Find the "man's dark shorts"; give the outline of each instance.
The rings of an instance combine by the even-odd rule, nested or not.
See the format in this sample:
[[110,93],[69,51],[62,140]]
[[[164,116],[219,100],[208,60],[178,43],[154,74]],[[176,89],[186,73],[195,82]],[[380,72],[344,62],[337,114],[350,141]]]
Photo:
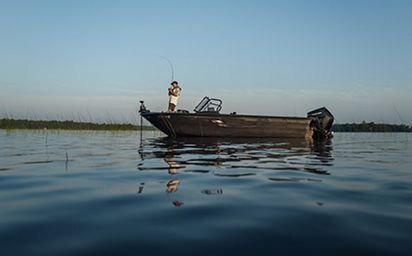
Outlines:
[[172,113],[175,109],[176,105],[171,103],[169,103],[169,108],[168,106],[169,111],[172,111]]

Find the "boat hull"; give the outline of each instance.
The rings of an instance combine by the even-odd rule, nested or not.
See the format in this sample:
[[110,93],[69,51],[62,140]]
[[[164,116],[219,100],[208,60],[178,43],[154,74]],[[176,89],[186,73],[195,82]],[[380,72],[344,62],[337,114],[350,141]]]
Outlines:
[[296,117],[257,116],[245,115],[238,115],[211,113],[175,113],[153,112],[147,112],[140,114],[153,125],[167,135],[173,137],[260,137],[283,138],[304,138],[313,137],[314,131],[312,118]]

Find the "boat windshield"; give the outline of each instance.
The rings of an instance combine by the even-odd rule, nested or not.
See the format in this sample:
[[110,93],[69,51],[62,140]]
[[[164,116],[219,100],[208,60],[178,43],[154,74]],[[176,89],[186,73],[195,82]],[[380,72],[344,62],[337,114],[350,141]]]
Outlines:
[[198,113],[203,112],[212,112],[219,113],[222,107],[222,102],[220,99],[212,98],[205,96],[199,103],[199,104],[195,107],[194,112]]

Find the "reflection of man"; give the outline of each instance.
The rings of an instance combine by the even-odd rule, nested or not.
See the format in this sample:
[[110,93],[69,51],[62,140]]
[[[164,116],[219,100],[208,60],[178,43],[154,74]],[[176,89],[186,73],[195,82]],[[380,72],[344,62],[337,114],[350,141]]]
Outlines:
[[175,162],[173,158],[174,158],[174,151],[172,149],[168,149],[168,153],[165,156],[164,160],[168,165],[169,166],[168,173],[171,174],[175,174],[177,173],[177,169],[183,167],[176,162]]
[[[168,165],[168,173],[173,175],[177,173],[177,169],[183,167],[174,161],[174,153],[173,148],[168,148],[168,152],[166,154],[164,158],[164,160]],[[171,179],[166,185],[166,191],[168,194],[169,199],[171,200],[174,206],[179,207],[184,203],[178,200],[173,200],[170,198],[170,194],[173,193],[177,192],[178,187],[180,184],[180,180],[176,179]]]
[[[167,189],[166,190],[167,193],[175,193],[177,190],[180,183],[181,182],[177,179],[172,179],[174,180],[170,180],[166,185]],[[184,202],[177,200],[173,200],[172,202],[174,206],[179,207],[184,204],[182,203]],[[169,199],[171,200],[170,197]]]
[[180,180],[176,179],[172,179],[174,180],[170,180],[166,185],[167,189],[166,191],[169,193],[173,193],[176,192],[178,187],[180,183]]
[[174,162],[172,158],[167,157],[164,159],[166,163],[167,163],[169,167],[168,172],[170,174],[176,174],[177,172],[177,168],[180,168],[180,165],[178,163]]

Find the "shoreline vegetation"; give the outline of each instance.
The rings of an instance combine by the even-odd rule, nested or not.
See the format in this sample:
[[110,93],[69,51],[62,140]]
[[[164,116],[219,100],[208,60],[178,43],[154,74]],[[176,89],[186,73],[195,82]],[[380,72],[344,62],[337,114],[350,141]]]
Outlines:
[[[114,131],[123,131],[140,130],[140,125],[125,123],[103,123],[81,122],[66,120],[68,121],[64,121],[50,120],[52,121],[40,120],[14,119],[8,119],[4,118],[0,120],[0,129],[41,129],[64,130],[91,130]],[[364,121],[361,123],[356,123],[334,124],[331,131],[338,132],[412,132],[412,126],[403,124],[388,124],[369,122],[368,123]],[[152,126],[148,125],[144,125],[142,130],[157,130]]]
[[334,124],[332,127],[332,131],[337,132],[412,132],[412,126],[403,124],[390,124],[378,123],[370,122],[368,123],[364,121],[361,123],[354,123],[338,124]]
[[[0,129],[29,129],[42,130],[46,129],[57,130],[86,130],[117,131],[121,131],[140,130],[140,126],[135,124],[125,123],[100,123],[84,122],[80,122],[68,120],[64,121],[52,120],[48,121],[44,120],[38,120],[16,119],[0,119]],[[143,130],[155,130],[155,128],[148,126],[143,126]]]

